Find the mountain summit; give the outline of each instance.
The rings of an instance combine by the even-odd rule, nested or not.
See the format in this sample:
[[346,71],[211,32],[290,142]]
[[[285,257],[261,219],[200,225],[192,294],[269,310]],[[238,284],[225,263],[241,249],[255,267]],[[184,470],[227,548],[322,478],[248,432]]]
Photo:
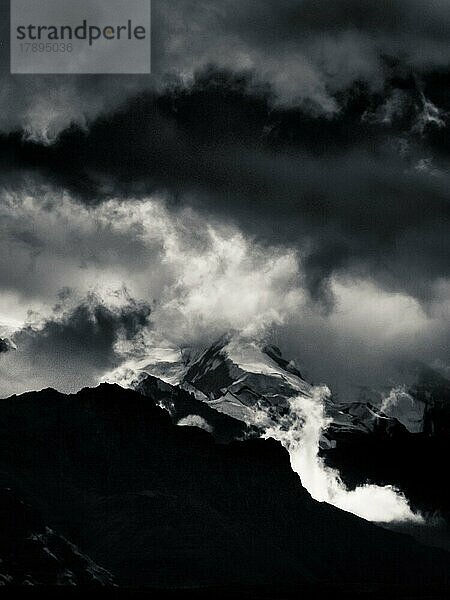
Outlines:
[[426,514],[438,510],[444,516],[449,513],[450,501],[441,486],[441,474],[448,444],[442,433],[445,429],[444,410],[449,387],[444,380],[427,372],[421,376],[417,385],[408,390],[393,390],[388,398],[370,396],[351,403],[337,402],[326,386],[314,386],[308,383],[295,365],[284,358],[277,347],[234,336],[225,336],[203,351],[184,351],[177,363],[159,364],[156,373],[172,383],[176,372],[176,385],[165,383],[142,372],[132,385],[135,389],[154,398],[170,413],[175,423],[204,428],[222,442],[259,436],[274,437],[290,451],[292,465],[313,497],[336,505],[370,520],[392,522],[400,521],[423,522],[422,511]]

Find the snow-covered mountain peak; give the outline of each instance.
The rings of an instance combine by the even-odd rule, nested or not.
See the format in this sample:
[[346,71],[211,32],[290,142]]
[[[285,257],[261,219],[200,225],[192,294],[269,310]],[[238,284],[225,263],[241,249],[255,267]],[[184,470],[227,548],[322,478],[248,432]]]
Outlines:
[[311,386],[304,380],[294,364],[284,360],[278,348],[265,345],[259,342],[230,336],[221,339],[200,355],[198,359],[189,364],[182,382],[184,388],[201,392],[207,402],[217,410],[249,423],[253,423],[260,417],[259,408],[286,407],[290,398],[299,394],[309,396],[311,392]]

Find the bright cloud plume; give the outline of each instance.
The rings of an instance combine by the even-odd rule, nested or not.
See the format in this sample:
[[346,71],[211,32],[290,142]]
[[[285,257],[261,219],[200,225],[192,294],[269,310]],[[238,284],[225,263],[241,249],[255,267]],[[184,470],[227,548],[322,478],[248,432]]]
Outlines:
[[315,500],[326,502],[372,522],[406,522],[421,523],[425,521],[421,515],[412,511],[404,495],[398,490],[391,486],[364,485],[358,486],[353,490],[349,490],[342,481],[337,471],[326,466],[319,456],[319,445],[321,434],[332,421],[325,416],[323,400],[330,391],[325,387],[315,387],[312,391],[312,397],[299,396],[291,399],[289,413],[279,418],[277,423],[266,430],[265,437],[271,437],[281,442],[289,452],[293,470],[298,473],[304,486]]

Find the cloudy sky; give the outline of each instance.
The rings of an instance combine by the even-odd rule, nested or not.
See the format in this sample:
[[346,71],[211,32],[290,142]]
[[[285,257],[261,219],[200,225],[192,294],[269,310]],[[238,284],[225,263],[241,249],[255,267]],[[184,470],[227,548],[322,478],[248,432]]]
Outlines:
[[[156,346],[165,348],[207,344],[229,329],[276,342],[314,383],[325,382],[344,399],[355,397],[363,386],[380,388],[403,382],[406,366],[419,360],[449,373],[449,157],[450,5],[447,0],[238,0],[153,0],[151,76],[11,76],[7,42],[0,47],[0,334],[0,347],[0,396],[51,385],[65,391],[93,384],[133,356],[142,356]],[[0,40],[9,40],[7,2],[1,0]]]

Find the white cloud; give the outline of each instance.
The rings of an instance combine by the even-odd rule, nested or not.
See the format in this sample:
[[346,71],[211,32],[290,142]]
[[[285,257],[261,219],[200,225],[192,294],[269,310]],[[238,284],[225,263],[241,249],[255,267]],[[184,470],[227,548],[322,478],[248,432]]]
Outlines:
[[391,486],[362,485],[351,491],[344,485],[337,471],[326,466],[318,454],[321,434],[331,422],[325,415],[323,400],[330,391],[325,387],[317,387],[312,390],[312,398],[300,396],[291,399],[289,413],[281,418],[277,424],[267,429],[265,436],[279,440],[289,452],[293,469],[300,477],[303,485],[316,500],[330,504],[373,522],[404,522],[423,523],[423,516],[412,511],[404,495]]
[[423,431],[425,406],[421,401],[412,397],[408,392],[405,386],[398,386],[393,388],[383,397],[381,405],[381,410],[390,417],[394,417],[408,429],[411,433],[418,433]]
[[370,280],[361,279],[335,279],[331,283],[336,302],[330,314],[321,314],[315,306],[305,305],[299,312],[291,314],[279,329],[279,344],[286,356],[294,358],[310,381],[325,382],[342,401],[354,400],[362,387],[374,388],[380,391],[411,382],[400,368],[413,361],[431,364],[439,359],[446,362],[448,354],[448,318],[450,303],[450,288],[443,282],[437,287],[434,302],[425,308],[415,299],[405,293],[392,292],[383,289]]
[[213,427],[202,417],[198,415],[189,415],[183,418],[178,421],[177,426],[184,426],[197,427],[203,429],[211,434],[213,431]]
[[[238,329],[250,335],[259,335],[272,325],[282,323],[288,314],[299,309],[304,300],[304,294],[297,284],[300,280],[297,256],[294,251],[260,245],[233,227],[210,222],[190,209],[171,213],[160,198],[120,201],[112,200],[97,207],[81,206],[66,196],[54,198],[50,191],[46,197],[39,199],[24,195],[4,195],[0,211],[2,234],[0,241],[0,325],[5,332],[29,324],[36,329],[47,318],[58,319],[60,308],[59,292],[63,290],[65,311],[72,309],[90,293],[95,293],[107,306],[120,307],[131,297],[148,302],[152,306],[151,328],[145,329],[138,339],[121,341],[116,350],[126,359],[135,361],[145,357],[149,348],[183,346],[212,341],[229,329]],[[33,376],[27,383],[27,389],[33,388]]]
[[[426,308],[405,293],[391,293],[364,279],[334,279],[331,287],[337,303],[330,314],[325,315],[307,301],[302,285],[302,268],[296,251],[287,247],[262,245],[232,225],[223,225],[191,210],[170,210],[164,200],[156,197],[139,200],[111,200],[96,207],[86,207],[50,191],[40,199],[28,195],[3,193],[0,208],[0,329],[3,336],[25,323],[35,322],[51,315],[61,289],[71,288],[73,305],[92,291],[106,302],[120,304],[121,294],[115,291],[125,288],[129,296],[149,302],[152,307],[152,329],[146,331],[138,346],[133,342],[124,343],[119,349],[125,360],[145,361],[147,348],[196,346],[210,343],[230,328],[255,337],[269,333],[289,358],[295,358],[312,381],[324,381],[335,390],[348,392],[351,386],[383,386],[392,378],[400,360],[446,361],[446,335],[450,302],[450,285],[443,279],[436,284],[433,303]],[[390,387],[405,382],[393,378]]]

